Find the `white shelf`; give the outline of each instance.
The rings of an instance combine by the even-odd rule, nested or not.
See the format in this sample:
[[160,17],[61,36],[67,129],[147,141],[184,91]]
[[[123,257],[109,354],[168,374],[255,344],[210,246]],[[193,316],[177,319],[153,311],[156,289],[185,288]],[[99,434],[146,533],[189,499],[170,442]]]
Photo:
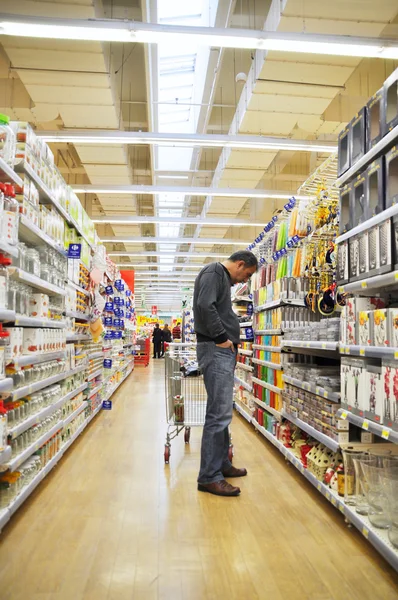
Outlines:
[[4,393],[12,390],[13,386],[13,380],[10,378],[7,378],[0,380],[0,393]]
[[234,400],[234,407],[240,415],[244,418],[250,423],[252,422],[252,415],[247,411],[249,410],[245,410],[239,402],[238,400]]
[[239,324],[240,328],[247,327],[252,327],[253,324],[252,321],[249,321],[245,322],[240,322]]
[[77,408],[68,416],[64,419],[64,427],[68,426],[83,410],[87,407],[87,401],[83,401],[81,405]]
[[91,399],[94,395],[100,391],[102,391],[101,390],[103,386],[102,381],[99,385],[90,391],[87,397],[87,399]]
[[89,292],[83,288],[73,282],[69,280],[67,285],[68,285],[77,291],[81,292],[82,293],[86,296],[90,296],[90,292]]
[[336,340],[336,342],[308,341],[290,340],[284,339],[281,343],[283,348],[284,347],[299,348],[323,350],[336,352],[339,348],[339,344]]
[[254,308],[254,312],[257,313],[262,312],[269,309],[277,308],[281,306],[297,306],[301,307],[305,306],[304,299],[277,299],[258,306]]
[[236,368],[239,368],[246,371],[251,372],[253,371],[253,367],[245,364],[241,363],[238,361],[236,364]]
[[87,376],[87,381],[89,381],[103,374],[103,367],[100,368],[100,369],[93,373]]
[[376,423],[369,419],[358,416],[360,415],[355,415],[347,410],[343,409],[340,409],[337,414],[340,419],[346,419],[351,423],[384,439],[394,443],[398,443],[398,432],[386,426]]
[[2,241],[0,239],[0,251],[13,257],[13,258],[17,258],[18,256],[18,247],[7,243],[8,242]]
[[102,349],[101,351],[97,351],[91,354],[89,354],[88,359],[91,360],[96,359],[94,358],[99,358],[103,357],[104,353],[104,352]]
[[286,448],[271,434],[261,426],[253,418],[252,422],[256,429],[281,452],[320,493],[347,518],[391,565],[394,569],[398,571],[398,552],[389,541],[387,531],[378,529],[372,526],[367,517],[359,515],[355,512],[355,508],[349,506],[345,504],[343,499],[319,480],[303,466],[301,462],[290,450]]
[[19,240],[32,245],[35,247],[41,246],[43,242],[64,256],[67,254],[64,248],[52,238],[38,227],[29,221],[26,216],[20,214],[19,229]]
[[86,369],[87,367],[86,365],[82,365],[72,370],[67,371],[34,383],[30,385],[19,388],[13,391],[10,395],[13,401],[20,399],[33,393],[56,383],[68,377],[76,374]]
[[13,365],[17,368],[25,367],[25,366],[43,363],[58,359],[66,359],[66,351],[57,351],[59,352],[43,353],[42,352],[29,355],[25,355],[15,358],[6,362]]
[[67,334],[66,339],[67,342],[82,341],[92,341],[92,337],[85,334]]
[[366,166],[372,162],[377,157],[386,151],[389,147],[394,145],[394,143],[398,137],[398,126],[396,126],[388,133],[348,170],[336,180],[336,186],[340,187],[350,180]]
[[4,309],[0,309],[0,321],[8,322],[12,322],[15,320],[16,314],[15,312],[10,310]]
[[290,414],[283,411],[282,416],[316,439],[335,452],[339,449],[340,444],[325,434],[317,430],[313,427],[300,419],[295,417]]
[[247,350],[239,348],[238,349],[238,353],[242,355],[248,356],[252,356],[253,352],[252,350]]
[[394,359],[398,359],[398,347],[384,347],[368,346],[344,345],[340,345],[339,349],[341,355],[361,356],[379,358]]
[[253,383],[255,383],[277,394],[281,394],[283,390],[280,388],[269,383],[259,379],[255,377],[252,378]]
[[7,430],[7,434],[13,439],[40,421],[41,421],[61,408],[66,402],[74,397],[84,390],[87,386],[86,382],[74,390],[63,397],[55,403],[49,406],[42,409],[24,421],[13,427]]
[[82,321],[87,321],[89,320],[89,316],[87,313],[83,313],[75,311],[66,311],[66,316],[69,317],[81,320]]
[[29,317],[16,314],[14,325],[17,326],[24,327],[47,328],[62,329],[66,328],[66,321],[60,320],[48,319],[33,317]]
[[40,436],[38,440],[31,444],[23,451],[15,457],[10,460],[7,464],[8,468],[12,471],[15,470],[52,437],[63,427],[63,421],[61,420],[48,431],[41,436]]
[[282,330],[280,329],[269,329],[267,330],[255,330],[254,333],[256,335],[268,335],[275,336],[282,335]]
[[265,345],[253,344],[252,347],[254,349],[263,350],[269,352],[281,352],[281,348],[280,346],[274,347],[276,346],[269,346]]
[[45,294],[52,295],[56,295],[65,296],[66,292],[65,290],[47,282],[34,275],[31,274],[14,267],[10,267],[8,270],[11,279],[24,283]]
[[255,403],[271,414],[279,421],[281,421],[282,417],[282,413],[277,410],[263,402],[253,396],[253,399]]
[[0,472],[7,470],[6,463],[10,460],[11,456],[11,446],[6,446],[4,450],[0,453]]
[[333,402],[340,402],[340,393],[326,390],[323,388],[307,382],[302,381],[284,374],[282,377],[283,381],[294,386],[322,397],[329,400]]
[[21,187],[23,186],[23,181],[19,176],[7,163],[1,156],[0,158],[0,167],[1,179],[5,181],[9,181],[14,183]]
[[348,293],[359,293],[364,294],[368,290],[378,290],[385,287],[398,286],[398,269],[397,271],[393,271],[380,275],[378,275],[358,281],[346,284],[338,288],[341,293],[345,292]]
[[235,383],[242,387],[246,390],[250,392],[252,392],[252,386],[235,375],[234,377]]
[[283,370],[283,366],[280,364],[268,361],[261,360],[259,359],[253,358],[252,361],[255,364],[268,367],[275,370],[279,370],[279,371]]

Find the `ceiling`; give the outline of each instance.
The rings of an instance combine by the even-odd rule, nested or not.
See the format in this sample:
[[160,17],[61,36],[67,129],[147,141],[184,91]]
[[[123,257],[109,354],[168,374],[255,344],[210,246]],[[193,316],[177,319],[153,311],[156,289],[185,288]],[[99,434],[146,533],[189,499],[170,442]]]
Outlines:
[[[338,133],[398,65],[395,61],[289,53],[197,47],[193,44],[125,44],[4,37],[0,46],[1,110],[13,119],[31,122],[38,130],[95,129],[197,133],[271,135],[296,139],[337,141]],[[266,224],[285,200],[200,196],[187,194],[187,186],[280,190],[293,194],[327,155],[319,153],[208,148],[161,148],[156,146],[88,145],[58,143],[51,145],[61,172],[69,184],[132,184],[185,186],[178,196],[154,195],[80,194],[82,203],[92,218],[120,215],[166,217],[165,223],[97,224],[97,231],[102,239],[141,239],[140,243],[112,242],[105,244],[116,262],[136,267],[138,290],[145,292],[148,305],[157,304],[163,311],[181,307],[181,288],[189,287],[200,265],[228,255],[258,235],[256,227],[205,224],[211,218],[239,219]],[[57,0],[50,2],[43,0],[1,0],[1,13],[82,19],[92,18],[129,19],[153,23],[242,28],[287,32],[360,35],[376,37],[398,35],[398,8],[396,0],[334,0],[190,0]],[[167,223],[167,217],[198,217],[198,225]],[[157,243],[156,238],[170,238],[170,242]],[[222,243],[223,239],[236,241],[235,245]],[[196,243],[175,241],[185,237]],[[211,245],[200,240],[215,240]]]

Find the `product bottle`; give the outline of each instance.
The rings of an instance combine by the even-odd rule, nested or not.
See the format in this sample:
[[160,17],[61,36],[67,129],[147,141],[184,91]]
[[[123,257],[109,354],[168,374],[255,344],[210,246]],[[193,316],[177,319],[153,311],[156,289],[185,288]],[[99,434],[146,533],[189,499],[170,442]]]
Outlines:
[[7,441],[7,411],[4,406],[4,402],[0,399],[0,452],[4,451]]
[[0,380],[5,378],[5,348],[10,342],[10,337],[9,332],[3,330],[2,325],[1,323],[0,325]]
[[337,487],[338,495],[342,497],[346,496],[345,495],[345,472],[343,468],[342,470],[337,473]]
[[0,310],[7,309],[8,305],[8,294],[9,280],[8,275],[7,266],[11,265],[11,259],[7,255],[0,253]]
[[15,197],[15,192],[13,186],[10,184],[4,184],[0,183],[0,189],[4,195],[4,208],[1,217],[0,239],[5,242],[11,245],[16,245],[18,242],[18,232],[19,210],[19,205]]

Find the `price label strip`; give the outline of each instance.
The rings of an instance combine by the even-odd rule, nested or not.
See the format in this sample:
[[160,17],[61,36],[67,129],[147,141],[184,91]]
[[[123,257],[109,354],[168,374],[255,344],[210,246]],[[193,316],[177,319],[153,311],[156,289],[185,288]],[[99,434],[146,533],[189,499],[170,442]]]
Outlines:
[[369,429],[369,422],[366,420],[364,420],[362,424],[362,429],[367,430]]
[[390,432],[391,431],[387,429],[383,429],[382,432],[382,438],[386,439],[387,441],[389,438]]

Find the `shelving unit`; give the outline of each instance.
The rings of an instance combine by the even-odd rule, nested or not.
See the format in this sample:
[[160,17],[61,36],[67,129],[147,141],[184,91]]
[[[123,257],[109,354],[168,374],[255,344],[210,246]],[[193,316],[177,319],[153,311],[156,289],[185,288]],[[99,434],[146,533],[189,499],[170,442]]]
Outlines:
[[250,392],[252,391],[252,386],[248,384],[235,375],[234,378],[235,382],[240,386],[246,390]]
[[24,215],[20,215],[19,228],[19,239],[23,242],[30,244],[33,246],[39,246],[45,243],[50,247],[57,251],[61,254],[65,256],[66,252],[62,246],[61,246],[54,240],[48,235],[27,219]]
[[238,349],[238,354],[240,354],[246,356],[252,356],[253,352],[252,350],[246,350],[239,348]]
[[282,416],[286,419],[298,426],[301,430],[305,431],[315,439],[322,443],[330,449],[336,452],[340,447],[339,443],[331,438],[300,419],[295,417],[289,413],[282,411]]
[[85,322],[89,321],[89,315],[82,313],[74,311],[66,311],[66,316],[69,317],[77,319],[81,321],[85,321]]
[[255,364],[268,367],[275,370],[279,370],[279,371],[283,370],[283,366],[280,364],[268,361],[261,360],[259,359],[253,358],[252,361]]
[[32,317],[28,317],[21,315],[16,315],[13,321],[15,326],[26,327],[34,327],[51,328],[62,329],[66,328],[66,322],[62,320],[43,319]]
[[281,347],[277,346],[278,347],[263,345],[257,344],[253,344],[252,347],[254,349],[262,350],[272,352],[281,352]]
[[292,340],[287,340],[283,339],[281,343],[283,348],[292,348],[309,349],[322,350],[327,351],[334,352],[338,351],[339,346],[339,342],[306,341]]
[[238,325],[240,325],[240,328],[248,327],[252,327],[253,324],[252,321],[248,321],[246,322],[242,322]]
[[328,391],[321,387],[315,385],[308,382],[304,382],[284,374],[282,377],[283,381],[301,389],[305,390],[329,400],[333,402],[340,402],[340,393]]
[[234,406],[237,411],[247,422],[251,423],[252,421],[252,415],[243,406],[238,400],[234,400]]
[[269,329],[267,330],[255,330],[254,333],[256,335],[266,335],[277,336],[282,335],[282,330],[280,329]]
[[372,358],[398,359],[398,347],[384,347],[368,346],[340,345],[339,350],[341,355],[362,356]]
[[33,354],[20,356],[9,361],[9,364],[11,364],[18,369],[30,365],[38,364],[54,360],[66,358],[66,351],[58,351],[56,352],[50,352],[44,353],[40,352]]
[[364,430],[371,432],[377,436],[394,443],[398,443],[398,430],[396,431],[390,428],[377,423],[369,419],[364,418],[354,414],[344,409],[340,409],[338,412],[338,417],[341,419],[345,419]]
[[9,274],[11,279],[24,283],[45,294],[54,295],[65,296],[66,292],[65,290],[47,282],[34,275],[31,274],[14,267],[9,267]]
[[254,308],[254,312],[257,313],[274,308],[277,308],[283,306],[305,306],[304,300],[300,299],[277,299],[279,300],[274,300],[258,306]]
[[274,416],[278,421],[282,421],[282,413],[265,403],[258,399],[254,397],[253,398],[254,402],[262,408]]
[[86,369],[87,368],[86,364],[73,369],[50,377],[26,386],[21,387],[14,390],[9,394],[9,398],[13,401],[23,398],[60,381],[76,374]]
[[280,388],[260,379],[253,377],[252,379],[253,383],[255,383],[277,394],[281,394],[283,390]]
[[377,275],[373,277],[365,278],[362,280],[339,286],[339,291],[342,293],[348,293],[352,294],[359,293],[364,296],[368,295],[367,292],[371,292],[370,296],[377,290],[388,287],[398,286],[398,271],[392,271],[381,275]]
[[0,251],[9,255],[13,257],[13,258],[17,258],[18,256],[18,248],[15,246],[13,246],[4,241],[0,240]]
[[19,176],[7,163],[1,156],[0,159],[0,180],[10,181],[18,185],[18,186],[22,186],[23,184],[22,180]]
[[299,459],[270,433],[261,426],[253,419],[252,422],[255,428],[283,454],[316,489],[335,507],[345,516],[347,520],[355,526],[362,534],[378,551],[391,565],[396,570],[398,570],[398,554],[389,542],[388,538],[387,531],[378,529],[372,526],[367,517],[358,515],[353,508],[346,504],[343,499],[324,484],[316,479],[316,477],[305,468]]
[[236,364],[236,368],[244,370],[248,372],[252,372],[253,371],[253,367],[242,363],[237,362]]

